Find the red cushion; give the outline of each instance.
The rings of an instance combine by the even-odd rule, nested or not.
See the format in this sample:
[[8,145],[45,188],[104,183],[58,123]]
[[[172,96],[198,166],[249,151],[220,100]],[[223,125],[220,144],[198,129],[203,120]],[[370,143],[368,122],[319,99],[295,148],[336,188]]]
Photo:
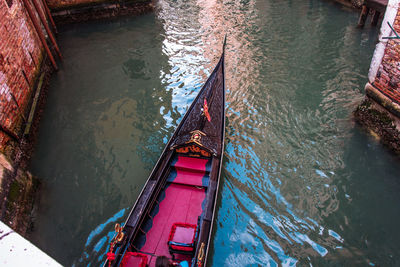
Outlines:
[[196,233],[196,230],[197,226],[192,224],[180,223],[174,223],[171,230],[168,241],[185,244],[190,246],[180,246],[176,244],[171,244],[170,247],[175,250],[189,251],[193,251],[194,241]]
[[121,263],[121,266],[124,267],[130,267],[128,266],[137,267],[146,267],[147,263],[148,260],[146,255],[141,253],[135,252],[126,252]]
[[194,249],[194,247],[189,247],[174,245],[170,245],[170,246],[173,250],[184,251],[193,251]]

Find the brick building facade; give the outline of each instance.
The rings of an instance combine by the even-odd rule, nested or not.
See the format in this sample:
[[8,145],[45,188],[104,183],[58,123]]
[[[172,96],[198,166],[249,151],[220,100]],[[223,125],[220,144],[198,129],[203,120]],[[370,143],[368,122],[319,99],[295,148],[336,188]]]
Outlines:
[[[371,63],[368,75],[368,81],[365,86],[366,98],[354,111],[355,118],[360,124],[364,126],[377,137],[384,144],[396,153],[400,154],[400,56],[400,39],[396,36],[400,31],[400,0],[389,0],[386,9],[379,35],[379,40],[376,46]],[[392,26],[395,31],[392,30]]]
[[[375,77],[373,84],[382,93],[393,101],[400,105],[400,39],[390,39],[387,43],[382,60]],[[396,16],[394,20],[393,27],[400,34],[400,9],[398,9]]]
[[[38,35],[31,21],[21,0],[0,0],[0,128],[0,152],[5,153],[10,157],[10,151],[7,149],[12,146],[21,135],[24,127],[24,121],[28,113],[36,79],[39,71],[43,55],[43,48]],[[32,9],[36,11],[35,15],[39,18],[36,10],[31,1],[28,1]],[[43,8],[38,12],[44,12],[43,2],[38,1],[40,8]]]

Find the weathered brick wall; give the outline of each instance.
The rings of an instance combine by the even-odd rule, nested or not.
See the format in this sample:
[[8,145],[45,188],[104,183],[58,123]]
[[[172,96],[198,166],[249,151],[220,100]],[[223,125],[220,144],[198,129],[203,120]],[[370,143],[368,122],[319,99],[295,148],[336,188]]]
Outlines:
[[[383,93],[393,101],[400,104],[400,40],[396,39],[390,39],[387,44],[382,61],[375,78],[374,85]],[[400,8],[397,12],[396,18],[393,26],[396,31],[400,34]]]
[[[24,124],[21,114],[27,115],[31,98],[33,93],[33,86],[40,66],[43,53],[42,45],[39,38],[27,13],[21,0],[0,0],[0,127],[0,152],[10,155],[8,151],[14,141],[10,135],[20,136]],[[29,4],[34,8],[33,3]]]

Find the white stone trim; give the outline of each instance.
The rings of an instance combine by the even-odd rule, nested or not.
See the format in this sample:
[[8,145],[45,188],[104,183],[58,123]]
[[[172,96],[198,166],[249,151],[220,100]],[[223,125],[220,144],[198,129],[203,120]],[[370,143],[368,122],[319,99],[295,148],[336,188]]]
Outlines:
[[39,249],[27,240],[25,239],[2,222],[0,220],[0,266],[26,266],[37,267],[41,266],[62,267],[60,264]]

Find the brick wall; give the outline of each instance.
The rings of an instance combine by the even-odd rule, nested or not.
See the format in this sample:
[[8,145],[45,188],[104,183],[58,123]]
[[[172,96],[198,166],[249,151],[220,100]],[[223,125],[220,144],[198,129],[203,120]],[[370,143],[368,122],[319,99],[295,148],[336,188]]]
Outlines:
[[[0,151],[9,155],[8,149],[14,142],[12,135],[19,136],[23,130],[24,124],[21,114],[27,115],[35,81],[40,66],[43,53],[42,44],[24,7],[22,0],[0,0],[0,127]],[[32,3],[28,1],[33,9],[35,10]],[[42,3],[38,1],[42,7]]]
[[[387,43],[382,61],[375,78],[374,84],[379,90],[393,101],[400,105],[400,40],[396,39],[391,39]],[[400,34],[400,9],[398,9],[395,21],[393,26],[396,31]]]

